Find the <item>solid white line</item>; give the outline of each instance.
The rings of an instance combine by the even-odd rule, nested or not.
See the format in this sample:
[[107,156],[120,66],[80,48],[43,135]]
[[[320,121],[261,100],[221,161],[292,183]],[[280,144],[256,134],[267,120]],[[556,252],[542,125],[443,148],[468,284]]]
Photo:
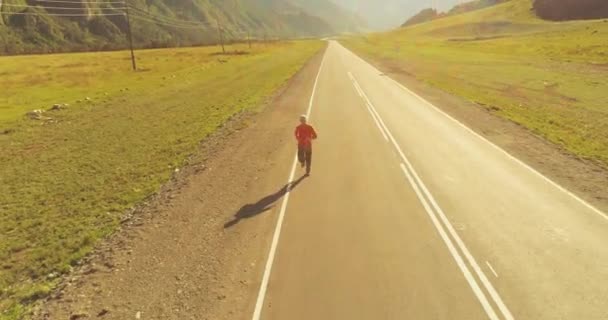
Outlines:
[[487,266],[488,266],[491,271],[495,276],[497,278],[499,277],[497,273],[489,262],[490,261],[486,261]]
[[402,170],[423,206],[440,236],[446,245],[449,251],[477,298],[481,304],[484,310],[491,320],[495,320],[499,319],[488,300],[469,270],[466,266],[462,258],[447,235],[443,227],[440,223],[430,207],[427,201],[421,193],[420,189],[403,163],[400,164]]
[[491,283],[487,278],[470,252],[453,227],[449,220],[417,173],[388,128],[374,106],[368,98],[366,93],[362,90],[364,97],[376,114],[381,124],[389,136],[390,140],[418,184],[452,237],[481,281],[484,286],[491,296],[501,311],[504,317],[508,320],[514,319],[512,315]]
[[[547,182],[576,200],[598,215],[608,221],[608,214],[599,209],[565,188],[544,175],[529,165],[509,153],[483,136],[473,130],[460,121],[456,119],[433,104],[395,80],[388,76],[384,76],[405,91],[409,93],[430,107],[437,112],[443,115],[463,128],[470,133],[477,137],[508,157],[508,158],[529,170]],[[362,58],[361,58],[351,51],[342,46],[346,50],[377,72],[381,72]]]
[[453,121],[475,136],[484,141],[505,155],[509,158],[540,177],[547,182],[576,200],[595,213],[607,220],[608,220],[608,215],[570,191],[560,185],[530,166],[498,146],[473,130],[471,129],[461,122],[418,95],[395,80],[389,77],[389,79],[400,87],[431,107],[436,111]]
[[353,76],[351,72],[348,72],[348,74],[350,78],[353,83],[356,90],[360,97],[364,97],[363,96],[361,89],[356,85],[356,81]]
[[486,276],[456,231],[443,211],[425,185],[414,170],[412,165],[406,159],[406,162],[411,169],[414,176],[419,182],[421,187],[429,199],[443,223],[445,224],[448,231],[452,236],[463,253],[471,266],[480,279],[486,289],[490,294],[496,304],[497,304],[503,315],[508,320],[513,320],[514,318],[502,300],[500,296]]
[[353,84],[356,90],[360,96],[361,97],[363,98],[363,94],[362,90],[358,84],[357,84],[356,80],[353,79]]
[[322,60],[313,86],[313,90],[309,101],[309,105],[307,113],[307,117],[310,118],[313,107],[314,99],[317,90],[317,86],[319,78],[325,62],[326,53],[325,52]]
[[[387,135],[380,123],[378,119],[368,103],[364,102],[367,109],[385,140],[388,142],[389,140]],[[364,94],[362,90],[359,85],[350,72],[349,71],[349,75],[351,78],[352,83],[353,81],[353,85],[359,94],[363,99],[364,95]]]
[[369,105],[370,104],[366,104],[366,107],[374,120],[374,121],[376,124],[382,135],[387,142],[389,141],[388,137],[386,133],[383,129],[379,122],[379,121]]
[[[259,290],[252,319],[255,320],[259,320],[261,316],[272,268],[279,240],[283,222],[291,190],[291,185],[290,185],[285,195],[281,206],[277,223],[275,227],[274,233],[262,280]],[[313,87],[307,112],[307,117],[310,117],[312,111],[314,99],[318,82],[325,60],[326,55],[324,54]],[[296,153],[289,178],[287,182],[292,184],[297,166],[297,155]]]
[[372,103],[361,87],[360,85],[353,76],[353,78],[355,82],[362,94],[362,98],[365,99],[366,103],[370,108],[374,114],[376,119],[378,119],[382,126],[384,131],[389,132],[388,128],[374,107]]

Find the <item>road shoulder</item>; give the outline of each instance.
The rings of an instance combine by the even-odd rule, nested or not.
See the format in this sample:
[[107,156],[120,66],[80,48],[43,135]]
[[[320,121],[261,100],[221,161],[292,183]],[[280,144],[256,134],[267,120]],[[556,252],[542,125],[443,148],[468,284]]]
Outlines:
[[306,109],[312,87],[322,56],[323,50],[304,66],[264,110],[257,114],[240,114],[203,143],[198,153],[191,158],[189,166],[180,170],[161,192],[131,214],[131,218],[124,221],[121,230],[101,245],[80,267],[64,280],[59,289],[37,308],[33,319],[82,319],[100,317],[104,319],[237,319],[250,317],[276,218],[278,198],[270,202],[261,201],[274,194],[286,183],[293,155],[292,128],[299,114]]

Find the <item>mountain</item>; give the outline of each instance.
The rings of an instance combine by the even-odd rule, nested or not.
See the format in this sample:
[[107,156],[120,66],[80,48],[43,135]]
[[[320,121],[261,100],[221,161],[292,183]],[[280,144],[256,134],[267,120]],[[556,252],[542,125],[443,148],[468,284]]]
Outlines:
[[405,27],[433,20],[440,18],[443,14],[439,13],[437,10],[429,8],[421,10],[421,11],[417,14],[408,19],[401,27]]
[[404,18],[412,16],[421,10],[430,7],[432,3],[435,9],[441,11],[447,11],[462,0],[331,0],[336,4],[349,10],[366,20],[370,28],[377,30],[383,30],[395,28],[399,26],[403,23]]
[[459,4],[453,7],[448,13],[448,15],[459,14],[477,10],[496,5],[510,0],[473,0],[475,1],[470,1]]
[[[246,38],[249,34],[255,38],[269,37],[320,36],[350,31],[359,23],[351,14],[327,0],[315,0],[310,2],[303,0],[128,0],[131,26],[134,45],[139,48],[195,45],[217,43],[219,25],[227,41]],[[0,0],[0,54],[40,53],[74,51],[105,50],[124,48],[128,45],[127,37],[128,25],[122,0],[100,0],[96,2],[88,0]]]
[[310,15],[317,16],[328,22],[334,30],[341,32],[356,32],[365,29],[366,23],[364,19],[358,16],[353,12],[338,5],[328,0],[290,0],[291,3],[301,8]]
[[429,21],[449,16],[460,14],[477,10],[496,5],[510,0],[475,0],[471,1],[462,3],[455,6],[446,13],[442,12],[439,12],[435,9],[428,8],[422,10],[417,14],[407,20],[401,27],[405,27]]
[[[573,20],[596,19],[608,18],[608,0],[533,0],[533,10],[540,18],[548,20]],[[421,10],[420,12],[407,20],[402,26],[404,27],[433,20],[440,18],[474,11],[506,2],[511,0],[476,0],[459,4],[455,6],[446,13],[438,12],[437,10],[429,8]]]

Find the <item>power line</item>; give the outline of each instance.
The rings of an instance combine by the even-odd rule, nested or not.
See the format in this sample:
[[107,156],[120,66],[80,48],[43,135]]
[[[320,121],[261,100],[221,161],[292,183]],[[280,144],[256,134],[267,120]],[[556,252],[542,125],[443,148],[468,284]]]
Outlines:
[[202,26],[186,25],[182,25],[170,23],[152,19],[146,18],[148,17],[139,16],[135,14],[134,14],[130,16],[135,19],[139,20],[156,24],[166,26],[185,29],[200,29],[201,27]]
[[[117,13],[112,12],[92,13],[61,13],[29,12],[0,12],[0,14],[15,15],[47,16],[62,17],[81,17],[104,16],[124,16],[127,23],[127,39],[129,43],[133,70],[137,71],[134,52],[130,18],[162,26],[182,29],[199,30],[205,27],[209,28],[213,27],[213,23],[206,21],[182,20],[171,17],[155,15],[145,10],[129,4],[125,1],[108,0],[98,1],[57,0],[36,0],[37,3],[48,3],[71,4],[79,5],[86,4],[93,4],[99,6],[121,4],[121,7],[97,7],[92,9],[101,10],[123,10],[123,12]],[[25,8],[31,8],[63,10],[81,10],[84,8],[66,7],[52,7],[37,5],[21,5],[5,4],[6,7]],[[224,29],[219,20],[220,19],[216,19],[219,42],[224,53],[226,52],[224,45],[225,40]],[[251,49],[251,31],[244,32],[239,30],[237,33],[242,35],[246,33],[249,46]],[[133,13],[128,9],[134,9]]]
[[1,14],[10,15],[23,15],[44,16],[48,16],[69,17],[80,17],[101,16],[123,16],[126,14],[122,13],[102,13],[80,14],[60,14],[48,13],[26,12],[1,12]]
[[183,20],[165,16],[160,16],[152,14],[140,8],[132,6],[129,6],[130,8],[135,10],[137,13],[145,15],[148,18],[156,19],[160,20],[164,22],[182,24],[191,24],[199,26],[206,25],[211,26],[211,23],[207,22],[198,21],[190,20]]
[[[37,0],[37,2],[52,3],[79,4],[96,4],[100,5],[109,4],[124,4],[135,10],[137,14],[131,15],[139,20],[171,27],[187,29],[197,29],[205,26],[210,27],[214,26],[209,22],[176,19],[171,17],[154,15],[140,8],[126,4],[124,1],[86,1],[82,2],[78,1],[62,0]],[[51,13],[45,15],[54,16],[64,16],[68,17],[75,16],[112,16],[125,15],[125,13],[95,13],[89,14]],[[82,8],[55,7],[28,5],[18,5],[4,4],[4,6],[9,7],[36,8],[44,9],[73,10],[82,10]],[[124,10],[128,7],[110,7],[106,8],[97,8],[95,9],[108,10]],[[7,14],[32,15],[40,15],[43,13],[12,13],[4,12]],[[144,16],[136,15],[140,14]]]
[[195,26],[200,26],[201,24],[194,21],[190,21],[175,19],[171,19],[167,17],[158,16],[148,13],[136,10],[133,14],[138,14],[144,17],[158,21],[177,24]]
[[181,25],[164,22],[152,19],[149,19],[145,17],[136,15],[131,16],[137,20],[163,26],[186,29],[191,29],[196,30],[194,29],[199,29],[201,28],[196,26],[190,25]]
[[103,1],[99,2],[93,1],[85,2],[87,1],[82,2],[78,1],[60,0],[36,0],[36,2],[55,3],[77,4],[122,4],[126,5],[126,1]]
[[[3,7],[27,8],[31,8],[50,9],[71,10],[83,10],[83,8],[67,7],[50,7],[31,5],[19,5],[7,4],[3,4]],[[123,7],[108,7],[106,8],[97,8],[95,9],[106,10],[123,10],[127,8]]]
[[148,16],[140,15],[140,13],[137,13],[133,14],[132,12],[132,16],[137,18],[140,20],[157,24],[169,26],[186,28],[199,29],[203,26],[199,25],[189,24],[183,23],[178,23],[169,21],[165,21],[160,19],[153,16]]

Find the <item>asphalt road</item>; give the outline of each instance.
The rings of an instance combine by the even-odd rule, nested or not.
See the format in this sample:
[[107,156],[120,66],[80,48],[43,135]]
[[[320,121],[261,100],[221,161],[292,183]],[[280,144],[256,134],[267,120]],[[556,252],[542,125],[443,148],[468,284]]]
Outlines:
[[[320,136],[314,147],[312,176],[299,184],[284,198],[252,319],[316,319],[595,319],[608,319],[608,219],[605,214],[585,203],[382,74],[336,42],[330,42],[311,99],[311,122]],[[297,180],[303,172],[294,165],[290,180]]]

